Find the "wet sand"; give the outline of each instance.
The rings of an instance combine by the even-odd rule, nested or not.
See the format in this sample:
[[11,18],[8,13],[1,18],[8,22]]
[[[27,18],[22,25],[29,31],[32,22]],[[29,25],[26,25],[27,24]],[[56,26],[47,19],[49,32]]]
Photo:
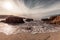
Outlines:
[[2,33],[0,33],[0,40],[60,40],[60,32],[57,32],[53,33],[44,33],[36,34],[24,33],[16,34],[10,35],[6,35]]

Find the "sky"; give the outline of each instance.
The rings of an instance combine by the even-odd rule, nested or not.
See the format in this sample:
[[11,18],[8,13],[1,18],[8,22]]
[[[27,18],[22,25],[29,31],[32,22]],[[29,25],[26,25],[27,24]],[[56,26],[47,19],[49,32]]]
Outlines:
[[46,18],[46,17],[54,15],[59,15],[60,13],[60,0],[2,0],[4,1],[0,0],[0,14],[4,14],[5,16],[5,14],[12,15],[22,16],[36,19]]

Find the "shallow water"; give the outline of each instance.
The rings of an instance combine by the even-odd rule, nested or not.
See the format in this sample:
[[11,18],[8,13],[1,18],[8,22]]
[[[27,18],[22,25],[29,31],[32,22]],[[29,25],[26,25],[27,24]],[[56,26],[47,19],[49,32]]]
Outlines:
[[[33,34],[40,33],[44,33],[55,32],[60,31],[60,25],[59,27],[48,24],[44,23],[43,22],[39,20],[34,20],[36,21],[28,22],[27,22],[23,24],[13,25],[5,23],[0,23],[0,32],[1,32],[7,35],[15,34],[20,33],[25,33],[23,32],[28,33],[26,32]],[[30,29],[26,29],[29,28],[30,27]]]

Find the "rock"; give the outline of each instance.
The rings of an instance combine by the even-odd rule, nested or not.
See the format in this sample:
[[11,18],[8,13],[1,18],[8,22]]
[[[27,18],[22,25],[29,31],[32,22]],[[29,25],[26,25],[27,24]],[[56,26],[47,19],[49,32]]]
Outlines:
[[58,16],[53,16],[48,19],[49,18],[45,19],[43,19],[41,20],[51,24],[60,24],[60,16],[56,15]]
[[[18,24],[26,23],[24,22],[26,21],[27,22],[33,21],[34,20],[30,18],[20,17],[11,15],[10,17],[10,15],[6,15],[6,16],[5,20],[1,20],[0,22],[2,22],[12,24],[17,24],[20,23]],[[3,17],[5,16],[4,14]],[[24,21],[24,18],[25,20]]]
[[5,17],[11,16],[13,15],[0,15],[0,19],[7,18]]
[[23,17],[11,16],[10,16],[5,19],[7,20],[1,20],[1,22],[10,23],[14,24],[13,23],[15,24],[18,23],[24,23],[23,19],[25,19]]
[[51,22],[53,24],[60,24],[60,16],[56,16]]
[[53,17],[42,19],[40,20],[44,21],[51,21],[55,18],[57,17],[55,16],[51,16]]
[[24,20],[28,22],[33,21],[33,19],[31,19],[27,18],[29,19]]
[[52,18],[47,19],[49,18],[44,18],[46,19],[42,19],[40,20],[46,23],[50,23],[51,20],[52,22]]
[[43,21],[50,21],[50,20],[46,18],[47,19],[40,19]]
[[32,30],[32,27],[22,27],[22,29],[28,30]]

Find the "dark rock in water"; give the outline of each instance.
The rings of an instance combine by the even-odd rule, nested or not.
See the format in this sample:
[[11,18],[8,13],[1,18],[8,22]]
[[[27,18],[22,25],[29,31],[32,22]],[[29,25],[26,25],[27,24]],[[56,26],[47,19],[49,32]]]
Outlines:
[[14,24],[13,23],[15,24],[20,23],[26,23],[22,20],[25,18],[21,17],[14,16],[10,16],[5,19],[7,20],[1,20],[1,22],[10,23]]
[[22,29],[28,30],[32,30],[32,27],[22,27]]
[[[3,19],[5,16],[5,20],[1,20],[0,22],[2,22],[10,24],[20,24],[25,23],[25,21],[27,22],[33,21],[33,19],[29,18],[21,17],[10,15],[6,15],[6,18],[5,15],[3,15]],[[24,22],[24,18],[25,20]]]
[[26,30],[32,30],[32,27],[27,27]]
[[40,20],[46,23],[51,23],[49,22],[53,19],[49,19],[47,17],[46,19],[42,19]]
[[51,21],[55,18],[57,17],[55,16],[51,16],[53,17],[42,19],[40,20],[44,21]]
[[33,21],[33,19],[26,19],[27,22]]
[[40,19],[43,21],[49,21],[49,19],[45,18],[47,19]]

